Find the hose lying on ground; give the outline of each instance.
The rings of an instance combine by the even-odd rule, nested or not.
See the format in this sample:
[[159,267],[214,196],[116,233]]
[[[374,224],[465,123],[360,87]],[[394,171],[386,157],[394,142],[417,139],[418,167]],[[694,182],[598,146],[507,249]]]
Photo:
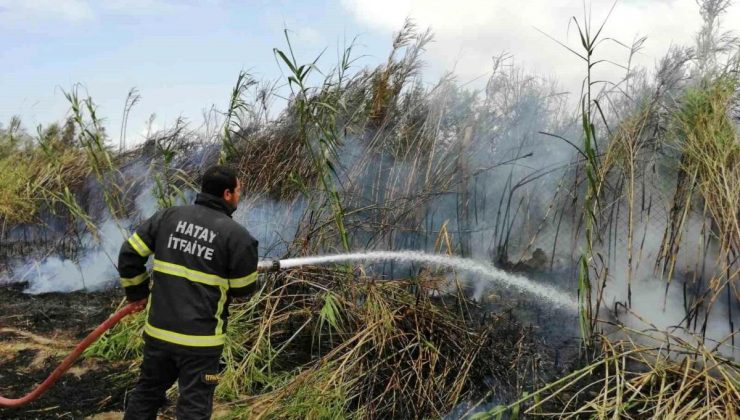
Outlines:
[[32,391],[21,398],[13,399],[0,396],[0,407],[18,407],[34,401],[53,385],[74,363],[81,353],[102,335],[102,334],[115,325],[123,318],[128,315],[142,310],[146,304],[146,299],[128,304],[107,319],[94,330],[82,341],[74,349],[50,375],[39,385]]

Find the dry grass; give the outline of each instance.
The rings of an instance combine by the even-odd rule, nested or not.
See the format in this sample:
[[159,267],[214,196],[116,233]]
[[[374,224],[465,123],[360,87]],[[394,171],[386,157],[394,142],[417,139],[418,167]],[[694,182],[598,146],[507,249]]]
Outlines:
[[360,276],[348,281],[344,271],[309,270],[284,273],[274,278],[277,288],[265,290],[246,304],[234,308],[228,346],[225,355],[228,366],[217,393],[230,401],[227,405],[235,417],[248,412],[250,418],[347,418],[404,418],[441,417],[457,404],[484,393],[479,381],[484,377],[501,378],[501,382],[515,383],[517,379],[513,372],[529,369],[538,370],[536,350],[529,351],[516,344],[533,339],[524,329],[494,316],[486,326],[479,326],[465,311],[472,303],[462,296],[432,297],[434,291],[428,288],[440,283],[436,276],[424,276],[410,281],[378,281]]
[[534,392],[525,395],[510,405],[495,407],[487,412],[472,416],[477,420],[497,418],[508,413],[520,412],[525,415],[564,418],[616,418],[639,419],[647,418],[734,419],[740,415],[740,365],[722,356],[714,347],[701,345],[701,338],[697,336],[681,336],[655,331],[641,331],[620,327],[612,334],[599,336],[597,340],[600,346],[595,359],[583,367]]
[[63,195],[66,188],[75,188],[79,187],[90,171],[86,157],[83,151],[54,144],[50,144],[46,150],[36,149],[29,151],[15,151],[0,159],[0,170],[2,174],[0,181],[0,218],[8,225],[23,223],[39,222],[38,213],[47,200],[54,202],[56,197]]

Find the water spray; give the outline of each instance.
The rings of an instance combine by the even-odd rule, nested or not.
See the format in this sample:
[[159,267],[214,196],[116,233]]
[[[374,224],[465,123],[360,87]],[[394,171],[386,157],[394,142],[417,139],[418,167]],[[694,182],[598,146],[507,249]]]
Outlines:
[[525,292],[542,299],[556,307],[574,311],[578,309],[577,303],[572,297],[555,287],[534,282],[526,277],[509,273],[486,262],[458,257],[436,254],[431,254],[418,251],[371,251],[369,252],[341,254],[295,258],[280,260],[266,260],[258,263],[258,271],[265,272],[272,272],[284,269],[346,262],[365,261],[369,262],[382,261],[415,262],[456,269],[480,276],[493,281],[501,285]]

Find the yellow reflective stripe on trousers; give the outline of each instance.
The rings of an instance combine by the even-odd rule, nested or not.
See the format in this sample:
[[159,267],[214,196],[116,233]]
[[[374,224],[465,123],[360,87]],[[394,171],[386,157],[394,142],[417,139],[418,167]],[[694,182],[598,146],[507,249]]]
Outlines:
[[129,287],[138,285],[144,282],[147,278],[148,273],[146,272],[132,278],[121,278],[120,280],[123,287]]
[[219,287],[221,295],[219,300],[217,304],[217,310],[215,315],[217,322],[216,328],[215,330],[215,334],[224,334],[223,327],[224,321],[223,323],[222,315],[227,298],[227,289],[224,287]]
[[228,281],[225,279],[216,275],[204,273],[196,270],[191,270],[184,266],[154,259],[153,270],[162,273],[184,278],[191,281],[213,286],[224,287],[228,287]]
[[238,288],[245,287],[253,283],[257,280],[258,273],[256,272],[241,278],[229,279],[230,287],[234,288]]
[[225,342],[225,335],[221,334],[210,336],[187,335],[166,330],[154,327],[147,322],[144,328],[145,333],[154,338],[167,342],[186,346],[197,347],[210,347],[223,345]]
[[141,257],[147,257],[153,253],[143,240],[139,237],[138,233],[134,233],[130,238],[129,236],[128,242]]

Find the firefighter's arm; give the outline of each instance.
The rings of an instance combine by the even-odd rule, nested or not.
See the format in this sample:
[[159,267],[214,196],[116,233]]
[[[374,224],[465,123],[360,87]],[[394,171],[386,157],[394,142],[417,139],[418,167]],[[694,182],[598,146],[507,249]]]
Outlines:
[[147,298],[149,294],[149,275],[146,269],[146,264],[148,257],[154,253],[156,233],[162,216],[161,212],[159,212],[147,220],[122,244],[119,254],[118,263],[118,269],[120,280],[125,292],[128,301],[132,302]]
[[242,297],[247,296],[255,292],[257,288],[258,241],[246,233],[243,235],[238,235],[231,246],[229,266],[229,294],[233,297]]

